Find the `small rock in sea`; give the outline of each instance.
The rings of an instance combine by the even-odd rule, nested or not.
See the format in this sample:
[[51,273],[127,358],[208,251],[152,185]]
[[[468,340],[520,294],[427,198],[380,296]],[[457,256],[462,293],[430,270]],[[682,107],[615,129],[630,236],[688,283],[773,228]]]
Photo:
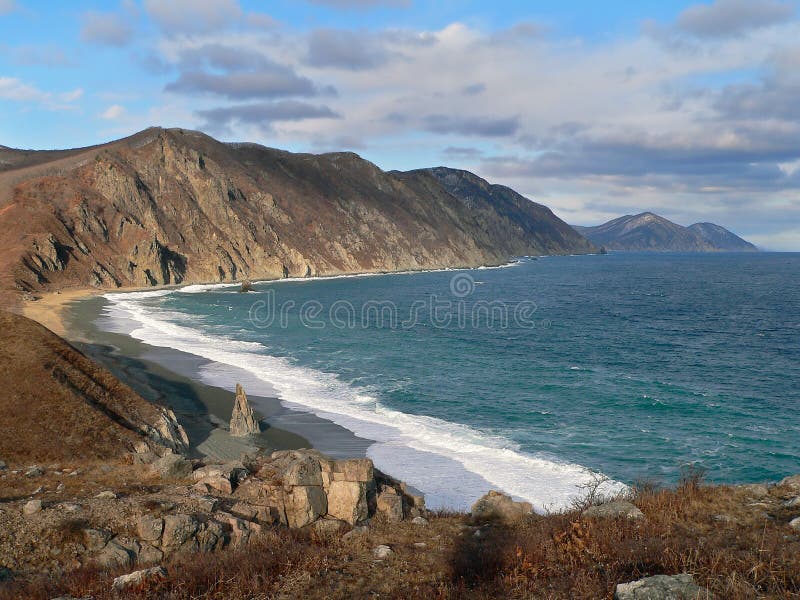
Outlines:
[[116,499],[117,495],[113,492],[109,490],[106,490],[99,493],[95,496],[95,498],[100,499]]
[[42,510],[42,501],[38,499],[34,500],[31,500],[26,503],[23,508],[23,515],[29,516],[39,512]]
[[45,471],[40,467],[35,465],[28,468],[25,473],[25,477],[37,477],[43,475]]
[[613,600],[640,600],[644,599],[663,600],[694,600],[705,596],[690,574],[680,574],[675,576],[660,575],[644,578],[633,582],[617,584]]
[[412,519],[412,524],[421,526],[425,526],[429,524],[428,520],[423,517],[419,516]]
[[640,509],[630,502],[624,501],[613,501],[590,507],[582,515],[588,518],[616,518],[623,517],[634,520],[643,519],[644,515]]
[[789,524],[792,528],[796,530],[800,530],[800,517],[799,517],[792,519],[789,523]]
[[167,572],[164,567],[158,566],[147,569],[141,570],[125,575],[120,576],[114,579],[112,585],[112,590],[118,592],[133,587],[139,588],[147,584],[164,580],[167,576]]
[[386,545],[379,545],[373,550],[373,554],[378,560],[383,560],[393,555],[394,553],[390,547]]
[[240,293],[244,293],[252,291],[252,282],[248,280],[246,280],[242,282],[240,289]]

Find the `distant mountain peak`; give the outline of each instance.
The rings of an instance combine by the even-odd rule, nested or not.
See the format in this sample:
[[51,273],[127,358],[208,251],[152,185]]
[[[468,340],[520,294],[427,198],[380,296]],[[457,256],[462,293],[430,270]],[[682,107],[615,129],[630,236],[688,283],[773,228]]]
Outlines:
[[721,226],[711,223],[697,223],[689,227],[684,227],[654,213],[648,211],[635,215],[625,215],[598,226],[575,228],[584,236],[597,245],[616,251],[692,252],[757,251],[756,247]]

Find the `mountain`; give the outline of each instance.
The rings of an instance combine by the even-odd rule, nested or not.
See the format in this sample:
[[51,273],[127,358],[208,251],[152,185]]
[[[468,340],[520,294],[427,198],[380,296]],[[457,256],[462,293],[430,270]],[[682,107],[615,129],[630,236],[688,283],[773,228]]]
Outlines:
[[681,252],[756,251],[754,246],[718,225],[708,224],[697,224],[690,227],[681,226],[651,212],[646,212],[636,215],[627,215],[598,226],[590,227],[575,226],[574,228],[593,243],[609,250],[626,251]]
[[0,150],[0,229],[7,241],[0,251],[2,288],[32,292],[87,285],[103,288],[298,276],[498,264],[515,255],[583,253],[595,251],[593,246],[549,211],[506,188],[491,185],[471,174],[446,168],[388,173],[353,153],[297,154],[253,144],[227,144],[196,131],[152,128],[124,139],[91,148],[57,151]]
[[749,252],[758,251],[757,247],[726,229],[718,225],[711,223],[697,223],[688,227],[688,229],[698,234],[708,241],[721,251],[744,252]]

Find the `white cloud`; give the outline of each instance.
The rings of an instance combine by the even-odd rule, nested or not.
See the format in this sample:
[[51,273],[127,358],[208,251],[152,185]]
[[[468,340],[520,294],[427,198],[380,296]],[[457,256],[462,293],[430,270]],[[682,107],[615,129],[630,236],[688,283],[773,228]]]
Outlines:
[[144,7],[147,12],[167,34],[211,32],[217,30],[242,16],[242,10],[237,0],[144,0]]
[[117,104],[113,104],[100,114],[100,118],[108,120],[113,120],[118,119],[125,114],[126,110],[122,105]]
[[42,101],[46,99],[48,95],[35,87],[25,83],[16,78],[4,77],[0,77],[0,99],[22,102],[31,101]]
[[75,88],[77,89],[67,92],[61,93],[59,96],[62,101],[67,103],[74,102],[78,100],[83,96],[84,92],[83,88]]

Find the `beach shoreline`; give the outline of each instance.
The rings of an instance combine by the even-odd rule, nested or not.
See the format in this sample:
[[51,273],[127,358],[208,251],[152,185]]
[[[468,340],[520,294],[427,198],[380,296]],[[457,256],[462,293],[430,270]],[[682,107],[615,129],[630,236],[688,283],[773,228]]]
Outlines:
[[236,438],[228,433],[227,426],[234,400],[234,385],[215,385],[200,378],[200,371],[212,364],[205,359],[169,348],[149,346],[128,335],[106,331],[97,325],[106,301],[100,296],[101,290],[87,289],[49,295],[38,311],[29,311],[26,315],[53,330],[59,329],[63,337],[112,373],[149,401],[172,408],[188,432],[192,456],[221,461],[240,459],[241,453],[268,452],[288,449],[313,448],[337,458],[364,456],[372,441],[357,437],[352,432],[312,414],[286,409],[277,397],[248,394],[249,400],[261,422],[262,432],[254,437]]

